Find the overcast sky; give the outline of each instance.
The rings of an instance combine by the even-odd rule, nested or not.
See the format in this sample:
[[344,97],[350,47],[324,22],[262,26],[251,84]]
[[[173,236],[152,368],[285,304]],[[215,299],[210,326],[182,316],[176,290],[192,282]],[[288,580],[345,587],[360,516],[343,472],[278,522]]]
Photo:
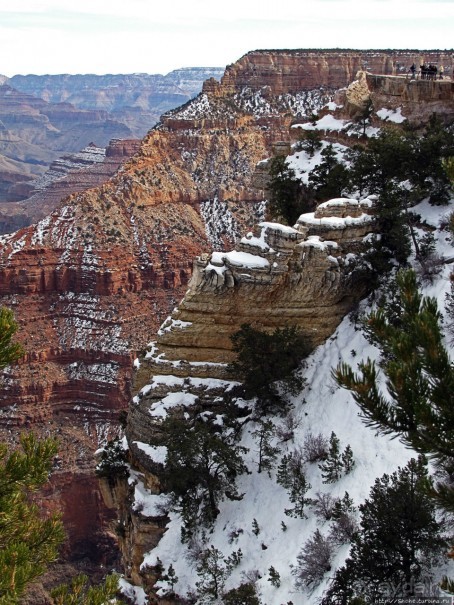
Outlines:
[[249,50],[287,48],[431,48],[450,49],[454,47],[454,0],[228,0],[224,2],[215,0],[0,0],[0,74],[8,75],[34,73],[166,73],[179,67],[200,66],[224,66],[235,61]]

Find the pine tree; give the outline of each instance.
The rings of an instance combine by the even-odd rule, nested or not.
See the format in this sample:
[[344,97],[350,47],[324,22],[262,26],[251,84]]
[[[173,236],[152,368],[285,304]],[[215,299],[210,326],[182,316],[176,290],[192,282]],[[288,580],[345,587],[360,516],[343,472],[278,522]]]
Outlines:
[[364,138],[366,136],[366,132],[367,126],[371,125],[371,119],[374,112],[373,104],[371,99],[369,98],[364,104],[362,108],[354,118],[355,125],[360,131],[360,132]]
[[295,171],[290,168],[284,156],[278,155],[271,159],[269,168],[270,180],[267,187],[269,195],[269,211],[273,219],[284,220],[287,224],[291,225],[295,224],[301,213],[311,210],[304,201],[304,187],[302,181],[296,177]]
[[285,488],[288,492],[290,502],[294,504],[293,508],[284,510],[286,515],[299,518],[306,518],[305,510],[307,506],[311,504],[312,500],[306,497],[306,493],[312,487],[305,477],[303,456],[300,451],[295,451],[291,453],[284,455],[278,468],[277,477],[277,482]]
[[22,434],[20,442],[22,448],[11,453],[5,444],[0,444],[0,604],[7,605],[18,603],[28,584],[44,573],[49,563],[57,558],[59,546],[65,537],[59,514],[55,514],[44,517],[36,504],[31,501],[30,495],[41,487],[47,481],[57,449],[57,442],[52,439],[38,441],[33,434]]
[[12,340],[18,328],[18,325],[14,318],[13,312],[9,309],[2,307],[0,310],[0,369],[10,365],[22,357],[24,350],[20,344]]
[[114,439],[109,441],[103,449],[101,453],[100,459],[95,470],[97,476],[106,478],[112,486],[117,478],[126,477],[129,475],[126,453],[119,438],[117,437]]
[[341,499],[337,499],[333,506],[332,517],[335,519],[340,517],[341,515],[354,513],[356,509],[354,505],[353,500],[350,496],[348,492],[345,492],[343,497]]
[[368,601],[381,597],[398,597],[414,595],[417,585],[423,577],[430,577],[431,567],[437,559],[445,545],[440,533],[441,527],[436,517],[434,504],[426,493],[428,478],[425,459],[421,457],[417,460],[411,460],[407,465],[391,475],[384,475],[376,480],[369,497],[359,508],[361,513],[360,530],[354,536],[351,551],[344,567],[337,572],[333,583],[323,603],[348,602],[347,597],[363,597]]
[[355,465],[355,461],[353,457],[353,452],[351,446],[347,445],[345,449],[341,455],[341,459],[343,470],[345,474],[349,474],[353,469]]
[[262,605],[262,603],[257,595],[255,585],[251,582],[247,582],[242,584],[238,587],[230,590],[223,595],[222,601],[223,605]]
[[210,525],[218,515],[218,503],[225,497],[232,499],[241,498],[236,491],[235,480],[238,475],[247,471],[242,456],[247,450],[236,443],[234,432],[226,430],[222,431],[201,419],[196,418],[193,420],[170,417],[163,422],[164,444],[168,447],[163,478],[165,487],[173,495],[173,505],[181,511],[189,537],[191,531],[199,523]]
[[394,128],[383,128],[377,137],[371,138],[366,147],[356,146],[350,151],[349,158],[351,163],[350,176],[352,186],[361,192],[380,195],[388,189],[390,182],[398,183],[408,181],[414,189],[418,191],[419,199],[429,196],[432,203],[445,203],[449,197],[449,179],[443,163],[454,154],[454,132],[452,128],[445,128],[437,119],[431,120],[425,132],[418,136],[413,132],[398,130]]
[[454,366],[444,345],[440,325],[440,316],[435,299],[422,297],[417,287],[414,271],[399,272],[397,279],[398,291],[392,315],[387,314],[383,306],[367,317],[368,328],[382,352],[382,368],[386,376],[387,396],[380,392],[378,384],[378,373],[375,362],[368,360],[359,364],[359,374],[354,373],[350,366],[342,364],[335,370],[334,376],[338,384],[352,391],[367,425],[375,428],[383,433],[399,435],[403,443],[420,453],[432,456],[441,470],[447,473],[448,480],[433,489],[432,493],[447,510],[454,511],[454,490],[449,479],[454,469]]
[[268,580],[271,584],[273,586],[277,588],[279,588],[281,584],[281,580],[279,572],[273,567],[275,566],[270,566],[268,571],[269,575]]
[[273,413],[284,414],[288,408],[288,403],[284,397],[286,393],[295,394],[302,389],[304,382],[295,372],[301,362],[309,353],[310,347],[300,330],[295,326],[275,329],[271,334],[255,328],[248,324],[243,324],[238,332],[232,335],[233,350],[237,356],[235,361],[229,365],[229,369],[234,375],[242,377],[246,397],[257,397],[256,411],[258,416]]
[[258,473],[262,473],[262,470],[267,470],[269,477],[278,454],[280,451],[279,447],[271,445],[271,440],[275,437],[276,428],[274,424],[271,420],[261,420],[258,424],[258,428],[250,434],[257,440],[258,450]]
[[88,577],[82,574],[73,579],[69,585],[62,585],[51,591],[52,601],[53,605],[105,605],[108,603],[113,605],[123,603],[115,597],[118,590],[118,577],[114,575],[108,576],[105,581],[101,586],[90,586]]
[[380,234],[380,240],[379,249],[384,256],[390,261],[394,260],[401,265],[405,264],[411,252],[410,236],[412,228],[411,214],[407,211],[412,202],[412,197],[407,190],[401,188],[392,183],[388,183],[382,190],[378,200],[374,208],[378,225],[378,230]]
[[298,150],[306,151],[308,155],[312,158],[317,150],[321,148],[323,144],[321,140],[320,131],[316,129],[312,129],[310,130],[303,130],[300,136],[300,140],[297,146]]
[[355,514],[356,510],[352,500],[346,491],[341,499],[336,499],[332,511],[332,517],[333,521],[330,533],[330,538],[333,543],[340,545],[352,542],[358,530],[358,527]]
[[212,545],[212,546],[202,552],[196,570],[200,580],[196,583],[202,603],[212,603],[221,596],[228,575],[228,571],[222,553]]
[[333,483],[339,480],[343,474],[344,466],[341,456],[339,439],[333,431],[330,436],[328,453],[325,460],[319,464],[324,483]]
[[168,568],[166,573],[162,575],[161,579],[169,584],[170,588],[170,593],[174,593],[174,589],[176,584],[177,584],[179,579],[172,564],[170,564]]
[[308,181],[311,188],[317,201],[321,202],[341,196],[343,191],[349,185],[349,174],[347,168],[338,160],[333,145],[329,144],[321,153],[322,161],[310,172]]

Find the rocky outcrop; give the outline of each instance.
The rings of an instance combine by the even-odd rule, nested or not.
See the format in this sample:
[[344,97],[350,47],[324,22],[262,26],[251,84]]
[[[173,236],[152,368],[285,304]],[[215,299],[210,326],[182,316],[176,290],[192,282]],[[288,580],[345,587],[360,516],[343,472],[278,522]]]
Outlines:
[[425,124],[434,113],[447,122],[451,122],[454,118],[454,80],[449,79],[437,80],[411,79],[407,77],[385,77],[373,74],[367,74],[366,81],[374,107],[378,108],[385,107],[392,109],[402,108],[402,113],[412,124],[419,125]]
[[360,203],[353,200],[333,200],[322,205],[313,213],[302,215],[294,228],[266,222],[260,223],[256,233],[251,232],[241,240],[235,250],[227,253],[217,252],[197,258],[188,291],[168,321],[161,326],[158,342],[160,369],[164,360],[168,360],[172,369],[175,361],[224,363],[232,360],[230,337],[244,322],[268,330],[287,325],[298,325],[313,345],[321,344],[334,330],[340,320],[365,293],[366,281],[361,285],[362,274],[356,271],[352,254],[359,251],[363,237],[373,230],[373,218],[370,214],[371,200],[367,199]]
[[[446,123],[450,123],[454,118],[454,81],[450,77],[442,79],[422,79],[419,75],[415,78],[409,74],[397,76],[374,74],[359,70],[354,81],[345,89],[338,91],[335,96],[335,101],[340,108],[337,113],[343,117],[352,118],[361,113],[370,101],[375,112],[385,109],[394,112],[398,111],[402,118],[417,127],[426,124],[431,116],[435,114]],[[375,117],[374,121],[378,125],[382,125],[382,121]]]

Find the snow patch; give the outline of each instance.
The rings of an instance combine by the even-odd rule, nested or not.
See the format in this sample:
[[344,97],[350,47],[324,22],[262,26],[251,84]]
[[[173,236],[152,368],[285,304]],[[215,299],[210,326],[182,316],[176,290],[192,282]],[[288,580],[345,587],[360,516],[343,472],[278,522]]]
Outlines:
[[406,119],[401,112],[403,108],[399,107],[394,110],[392,109],[382,108],[376,112],[378,117],[385,121],[397,123],[403,123]]

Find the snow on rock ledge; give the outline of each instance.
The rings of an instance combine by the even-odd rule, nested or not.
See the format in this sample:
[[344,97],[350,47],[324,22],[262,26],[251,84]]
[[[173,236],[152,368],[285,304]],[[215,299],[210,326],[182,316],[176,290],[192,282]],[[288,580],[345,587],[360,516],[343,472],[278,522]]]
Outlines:
[[162,373],[163,365],[158,364],[158,357],[166,359],[170,372],[173,361],[190,364],[199,363],[214,377],[225,378],[225,367],[221,365],[232,361],[231,337],[245,322],[266,330],[291,325],[298,325],[313,344],[318,344],[333,332],[341,319],[368,288],[367,280],[356,268],[355,257],[362,250],[364,236],[373,231],[373,199],[360,200],[337,198],[320,205],[314,214],[302,215],[294,227],[268,222],[260,222],[256,229],[242,238],[234,251],[201,255],[195,260],[193,276],[184,299],[172,315],[171,322],[185,329],[160,330],[157,346],[160,355],[144,361],[148,364],[148,371],[154,367],[155,373]]

